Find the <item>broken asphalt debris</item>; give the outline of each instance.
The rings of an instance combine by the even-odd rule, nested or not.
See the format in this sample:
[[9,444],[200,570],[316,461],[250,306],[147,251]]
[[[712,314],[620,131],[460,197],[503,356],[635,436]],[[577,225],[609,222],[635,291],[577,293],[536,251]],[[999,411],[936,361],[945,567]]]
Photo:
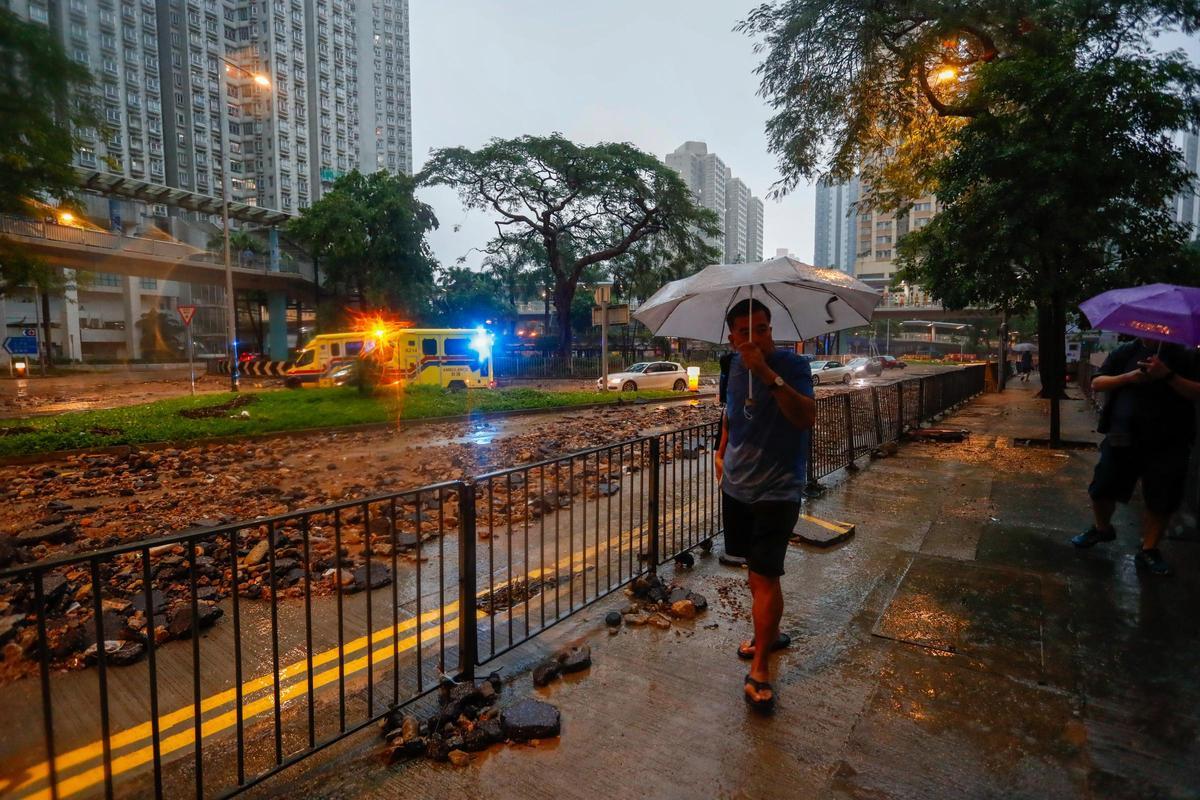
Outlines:
[[471,754],[503,742],[524,742],[558,736],[562,727],[558,708],[539,700],[524,699],[501,711],[498,703],[503,683],[497,673],[492,673],[485,681],[456,683],[446,678],[439,690],[439,709],[424,720],[400,709],[393,710],[384,719],[381,728],[390,764],[405,758],[421,757],[462,767],[471,763]]

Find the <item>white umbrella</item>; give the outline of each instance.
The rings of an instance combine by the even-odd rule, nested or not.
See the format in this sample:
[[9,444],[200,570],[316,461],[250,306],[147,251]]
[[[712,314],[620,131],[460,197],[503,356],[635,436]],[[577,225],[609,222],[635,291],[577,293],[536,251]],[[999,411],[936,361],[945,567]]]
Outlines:
[[785,256],[760,263],[711,265],[689,277],[666,284],[637,309],[633,316],[659,336],[686,338],[719,343],[727,340],[726,313],[739,300],[753,298],[770,310],[774,338],[781,341],[800,341],[835,331],[862,326],[869,323],[882,294],[839,270],[813,267]]
[[749,298],[761,303],[770,311],[773,337],[782,341],[800,341],[835,331],[862,326],[869,323],[882,294],[839,270],[813,267],[786,256],[759,263],[711,265],[689,277],[666,284],[637,309],[633,316],[659,336],[686,338],[718,343],[727,340],[726,312],[738,301]]
[[1031,352],[1039,350],[1036,344],[1026,342],[1024,343],[1016,344],[1011,349],[1015,352],[1025,352],[1029,351]]

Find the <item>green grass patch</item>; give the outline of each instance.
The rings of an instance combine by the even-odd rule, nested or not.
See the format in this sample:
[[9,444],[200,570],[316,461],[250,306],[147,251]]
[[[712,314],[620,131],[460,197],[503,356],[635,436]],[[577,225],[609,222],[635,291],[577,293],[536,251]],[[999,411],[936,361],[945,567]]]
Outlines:
[[[309,428],[343,426],[487,412],[564,407],[622,400],[679,397],[679,393],[668,391],[642,391],[634,393],[604,393],[589,391],[550,392],[524,388],[451,392],[431,387],[412,387],[400,395],[363,396],[354,387],[233,394],[225,393],[172,399],[112,409],[68,413],[55,416],[0,421],[0,457],[73,449],[159,442],[180,442],[211,437],[244,436]],[[217,408],[235,401],[245,403],[237,408]]]

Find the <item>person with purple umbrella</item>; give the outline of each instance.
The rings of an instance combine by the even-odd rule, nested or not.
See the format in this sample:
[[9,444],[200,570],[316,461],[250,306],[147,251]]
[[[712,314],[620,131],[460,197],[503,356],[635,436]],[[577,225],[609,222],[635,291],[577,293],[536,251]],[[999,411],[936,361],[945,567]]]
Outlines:
[[1200,369],[1194,349],[1147,338],[1134,338],[1113,350],[1104,362],[1091,384],[1093,391],[1108,393],[1097,430],[1105,435],[1089,491],[1095,524],[1070,540],[1076,548],[1088,548],[1117,537],[1111,520],[1117,503],[1129,503],[1136,483],[1141,482],[1144,510],[1142,520],[1141,547],[1136,557],[1137,565],[1154,575],[1171,575],[1171,569],[1157,547],[1170,518],[1182,503],[1192,443],[1195,438],[1196,401],[1200,400]]

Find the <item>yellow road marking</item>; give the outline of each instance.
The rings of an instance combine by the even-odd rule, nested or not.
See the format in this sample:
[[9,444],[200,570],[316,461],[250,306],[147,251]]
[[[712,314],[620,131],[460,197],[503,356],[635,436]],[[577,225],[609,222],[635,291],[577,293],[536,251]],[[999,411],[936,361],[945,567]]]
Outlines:
[[[71,768],[96,758],[103,758],[103,741],[97,741],[55,757],[56,771],[60,776]],[[148,721],[109,736],[110,749],[114,751],[153,736],[152,722]],[[174,726],[194,720],[194,705],[190,704],[176,710],[159,716],[160,735]],[[202,699],[201,714],[211,711],[237,699],[236,688],[231,688]],[[274,685],[273,672],[242,683],[243,703],[247,695]],[[30,768],[27,779],[16,786],[17,791],[49,776],[48,762],[43,762]],[[457,613],[458,604],[455,600],[441,609],[432,610],[422,615],[421,625],[446,615]],[[280,682],[307,671],[307,658],[284,667],[279,673]],[[313,669],[337,659],[339,648],[335,647],[313,655]],[[345,654],[357,652],[366,646],[368,636],[364,635],[346,643],[342,649]],[[371,633],[372,644],[391,639],[393,625]],[[417,620],[414,616],[394,626],[396,635],[415,627]]]
[[[104,781],[104,768],[102,764],[57,783],[59,797],[68,797]],[[153,759],[153,747],[149,745],[112,759],[111,772],[114,777],[147,763]],[[234,709],[202,722],[201,737],[206,738],[235,726],[238,718]],[[164,756],[194,744],[195,732],[192,727],[160,740],[160,754]],[[414,635],[401,640],[395,647],[387,643],[373,651],[372,665],[382,663],[393,657],[394,649],[404,653],[416,647],[418,637]],[[272,694],[243,705],[243,719],[247,720],[274,709],[274,699]],[[308,675],[280,690],[280,703],[308,691]],[[333,667],[315,675],[312,682],[314,690],[338,679],[339,668]],[[369,657],[362,656],[344,664],[341,675],[350,675],[366,668]],[[43,800],[52,796],[48,788],[25,796],[29,800]]]
[[[72,768],[103,756],[103,740],[97,741],[55,757],[59,796],[66,797],[104,781],[103,763],[64,780],[63,775]],[[610,549],[615,541],[620,546],[626,538],[633,544],[644,524],[562,558],[545,568],[526,569],[522,575],[529,581],[566,566],[574,573],[577,566],[586,568],[589,555]],[[376,631],[369,636],[372,645],[385,640],[389,642],[373,652],[385,654],[371,662],[387,661],[395,649],[404,652],[415,647],[417,636],[408,636],[393,648],[389,640],[418,623],[415,617]],[[243,683],[243,721],[275,708],[273,693],[256,700],[249,700],[247,696],[274,685],[274,672]],[[290,664],[279,671],[280,682],[299,675],[300,679],[280,690],[280,704],[301,692],[306,692],[308,687],[307,658]],[[148,721],[108,737],[112,753],[153,736],[152,724]],[[148,745],[112,759],[112,772],[115,776],[152,761],[154,748]],[[314,690],[337,679],[337,667],[318,673],[315,669],[338,658],[338,648],[334,647],[313,656]],[[195,743],[194,726],[160,739],[160,757]],[[179,724],[194,721],[194,705],[189,705],[159,716],[159,736]],[[201,722],[202,739],[236,725],[236,708]],[[232,688],[201,699],[201,715],[236,700],[236,689]],[[421,625],[434,620],[457,621],[458,601],[453,601],[444,607],[426,612],[421,617]],[[27,778],[14,788],[16,792],[49,777],[48,763],[43,761],[26,771]],[[345,655],[367,648],[368,636],[364,635],[344,644],[342,651]],[[365,669],[367,656],[345,663],[342,675]],[[33,798],[51,797],[48,788],[24,797]],[[518,578],[511,577],[491,586],[496,590]],[[477,610],[477,619],[487,619],[487,612]],[[0,789],[12,784],[0,782]],[[432,626],[423,630],[432,632]]]
[[844,533],[855,527],[853,524],[835,521],[830,521],[804,514],[799,516],[806,521],[810,522],[835,533]]

